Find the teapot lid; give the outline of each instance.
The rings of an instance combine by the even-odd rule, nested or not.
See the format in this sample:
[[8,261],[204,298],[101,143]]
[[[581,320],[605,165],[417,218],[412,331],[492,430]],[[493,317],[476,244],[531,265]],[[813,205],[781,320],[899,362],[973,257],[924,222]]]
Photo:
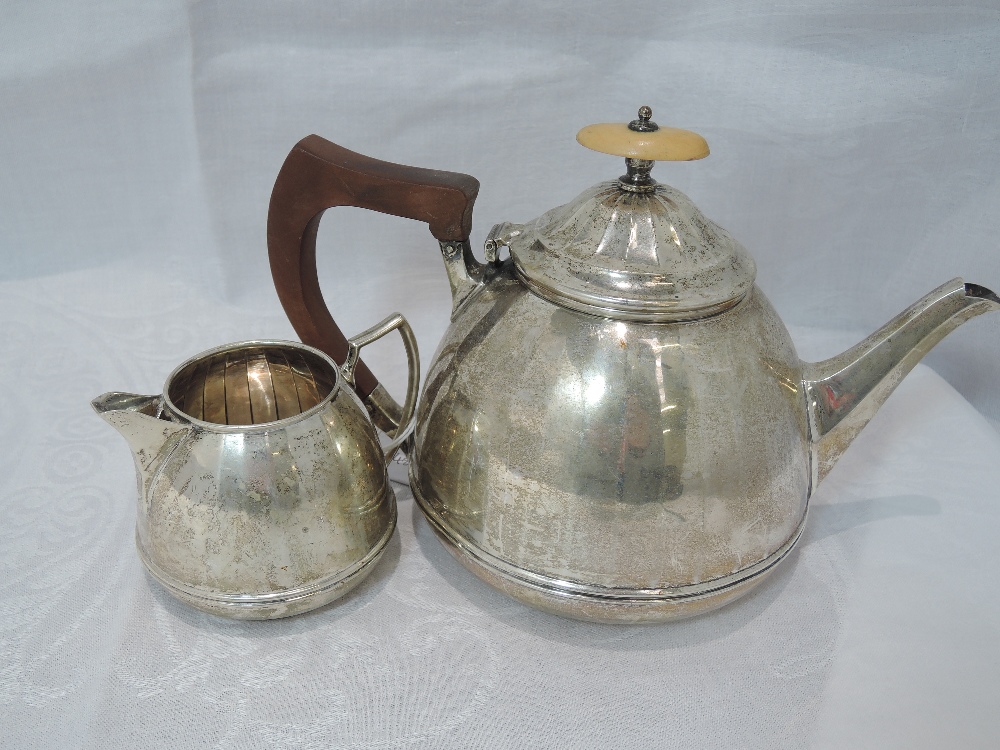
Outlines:
[[553,209],[524,226],[499,225],[487,241],[487,254],[506,243],[519,276],[538,294],[564,306],[610,318],[655,322],[691,320],[719,313],[740,302],[754,283],[756,268],[751,255],[723,229],[710,220],[679,190],[656,182],[649,174],[654,161],[700,159],[710,153],[703,137],[689,131],[657,127],[647,106],[639,109],[639,119],[627,124],[613,123],[587,126],[576,137],[582,145],[597,151],[626,157],[627,173],[616,180],[598,183],[569,203]]

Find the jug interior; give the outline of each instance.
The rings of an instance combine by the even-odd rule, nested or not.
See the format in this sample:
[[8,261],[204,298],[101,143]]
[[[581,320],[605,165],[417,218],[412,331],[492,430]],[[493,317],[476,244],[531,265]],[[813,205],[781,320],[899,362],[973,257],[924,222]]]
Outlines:
[[320,403],[333,389],[337,382],[337,373],[328,363],[311,352],[291,347],[267,344],[242,347],[214,353],[194,360],[177,372],[168,385],[167,394],[177,408],[194,419],[222,425],[255,425],[293,417]]

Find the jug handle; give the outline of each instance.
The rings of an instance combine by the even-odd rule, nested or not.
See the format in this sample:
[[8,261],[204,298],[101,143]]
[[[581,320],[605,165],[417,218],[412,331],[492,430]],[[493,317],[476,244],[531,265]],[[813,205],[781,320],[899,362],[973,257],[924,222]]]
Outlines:
[[345,361],[341,367],[341,372],[348,384],[355,387],[360,351],[363,347],[371,344],[394,330],[398,330],[403,341],[408,367],[408,379],[405,399],[398,420],[398,426],[393,432],[387,432],[392,441],[383,448],[386,461],[391,460],[397,450],[406,440],[414,429],[416,405],[419,392],[420,365],[417,343],[412,330],[405,318],[400,313],[394,313],[376,325],[348,339],[348,352]]
[[[267,226],[268,253],[273,280],[282,306],[302,342],[322,350],[343,366],[347,359],[350,344],[331,316],[319,286],[316,264],[316,238],[321,217],[326,209],[338,206],[360,207],[427,223],[433,236],[440,242],[466,242],[471,234],[472,213],[480,182],[469,175],[400,165],[378,160],[351,151],[313,134],[301,140],[289,153],[277,177],[270,201]],[[398,426],[400,408],[379,386],[378,380],[362,360],[356,362],[355,390],[366,403]],[[386,399],[397,415],[386,415]]]

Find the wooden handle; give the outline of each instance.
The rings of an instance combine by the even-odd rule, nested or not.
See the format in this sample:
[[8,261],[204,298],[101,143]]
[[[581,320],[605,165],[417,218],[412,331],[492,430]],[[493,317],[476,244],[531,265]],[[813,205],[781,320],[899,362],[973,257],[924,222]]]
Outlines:
[[[479,182],[469,175],[400,165],[377,160],[345,149],[316,135],[310,135],[299,142],[288,155],[277,177],[270,201],[267,226],[267,242],[272,276],[281,303],[301,341],[324,351],[340,364],[346,362],[349,342],[331,316],[319,286],[316,265],[316,238],[321,217],[326,209],[338,206],[353,206],[426,222],[433,236],[440,241],[466,241],[470,235],[474,202],[479,191]],[[377,387],[378,381],[365,364],[359,360],[355,373],[355,390],[364,399]]]

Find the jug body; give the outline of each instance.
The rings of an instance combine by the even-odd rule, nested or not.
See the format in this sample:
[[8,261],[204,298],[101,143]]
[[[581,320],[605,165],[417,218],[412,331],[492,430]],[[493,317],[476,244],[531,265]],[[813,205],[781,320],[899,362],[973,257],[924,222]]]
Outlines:
[[[347,385],[341,369],[322,352],[292,342],[256,341],[228,345],[204,352],[179,366],[168,378],[161,397],[146,397],[139,412],[98,408],[98,403],[127,401],[104,397],[95,401],[95,408],[126,435],[121,423],[134,420],[146,435],[163,429],[168,437],[157,446],[133,447],[140,486],[135,540],[140,558],[151,575],[182,601],[205,611],[239,619],[273,619],[311,610],[342,596],[363,580],[384,552],[397,522],[395,497],[386,473],[385,450],[360,400]],[[418,372],[419,364],[411,357],[411,372]]]
[[641,622],[679,618],[719,606],[758,582],[786,554],[802,530],[810,487],[808,437],[800,365],[788,334],[763,294],[756,288],[739,304],[721,315],[684,323],[649,324],[597,317],[558,306],[524,288],[509,265],[458,310],[431,364],[417,413],[410,479],[415,498],[445,543],[474,573],[526,602],[562,614],[591,620]]

